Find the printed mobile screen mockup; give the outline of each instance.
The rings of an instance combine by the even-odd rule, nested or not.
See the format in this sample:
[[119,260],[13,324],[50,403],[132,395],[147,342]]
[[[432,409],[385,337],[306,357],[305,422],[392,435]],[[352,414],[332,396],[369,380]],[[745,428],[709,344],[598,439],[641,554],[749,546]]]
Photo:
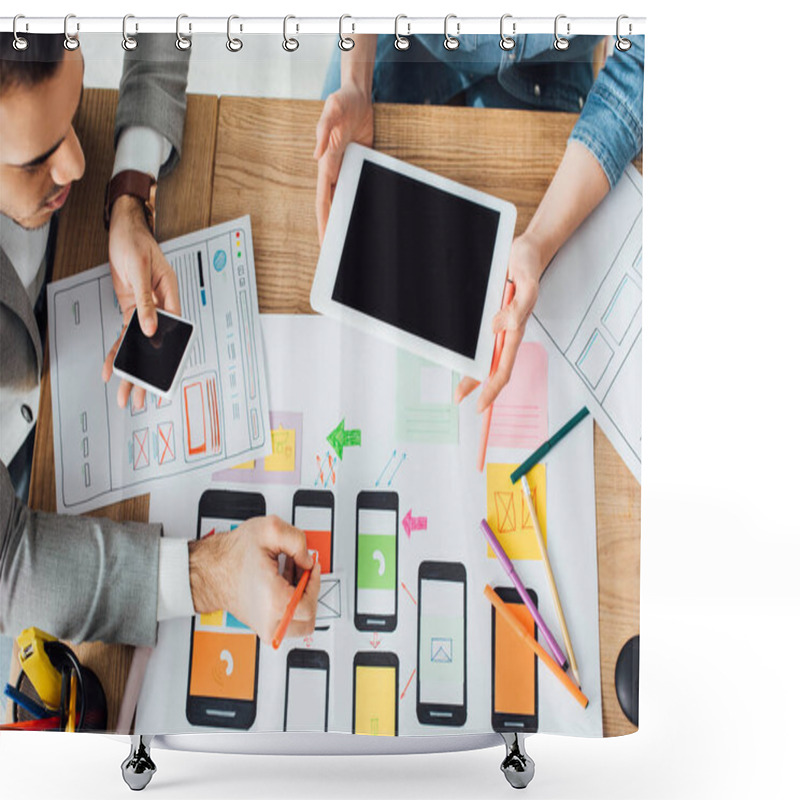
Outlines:
[[500,217],[499,212],[366,160],[362,167],[332,295],[337,302],[469,358],[475,357]]
[[317,551],[322,575],[331,572],[331,554],[332,547],[331,532],[332,508],[296,505],[294,513],[294,525],[306,533],[307,549]]
[[394,736],[396,728],[395,716],[396,700],[395,696],[396,686],[395,667],[358,665],[355,669],[355,708],[354,731],[357,734]]
[[464,704],[465,696],[464,610],[465,586],[464,582],[422,579],[420,596],[419,677],[420,703],[460,706]]
[[[507,714],[533,716],[536,714],[536,655],[502,616],[495,614],[494,671],[494,711],[500,714]],[[521,602],[506,602],[507,607],[510,613],[517,617],[524,627],[535,637],[536,633],[535,622],[526,608]]]
[[286,731],[326,731],[327,682],[327,670],[293,666],[288,671]]
[[[227,611],[220,610],[202,614],[195,618],[189,691],[190,695],[237,700],[254,700],[257,637],[250,629]],[[200,537],[235,529],[241,521],[235,521],[203,517],[200,524]]]
[[358,529],[357,608],[359,614],[372,614],[380,616],[391,616],[395,614],[396,586],[397,577],[396,552],[396,542],[397,524],[395,511],[362,507],[358,509]]

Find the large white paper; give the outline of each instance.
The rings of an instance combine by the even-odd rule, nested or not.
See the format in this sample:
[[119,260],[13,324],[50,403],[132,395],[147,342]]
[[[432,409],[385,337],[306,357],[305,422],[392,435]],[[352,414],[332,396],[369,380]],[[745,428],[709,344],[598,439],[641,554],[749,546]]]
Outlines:
[[[163,522],[165,535],[193,539],[197,529],[197,509],[201,494],[208,488],[262,491],[268,511],[291,520],[293,494],[299,488],[328,488],[335,494],[334,571],[347,576],[344,616],[335,626],[306,640],[286,640],[276,653],[268,642],[260,645],[256,719],[252,731],[283,730],[287,652],[293,648],[323,649],[330,657],[329,731],[353,731],[353,662],[356,652],[388,651],[398,655],[399,735],[439,735],[491,731],[491,606],[483,594],[483,585],[511,586],[498,561],[487,556],[487,545],[477,526],[487,512],[487,477],[475,469],[480,423],[473,395],[457,408],[456,440],[432,423],[427,442],[422,436],[421,409],[431,413],[433,423],[441,416],[439,377],[425,373],[415,385],[416,405],[409,396],[409,355],[382,341],[323,317],[261,316],[270,370],[270,397],[288,441],[297,442],[301,468],[292,482],[280,482],[257,464],[241,471],[225,471],[225,480],[181,480],[179,491],[151,494],[151,520]],[[592,424],[587,419],[547,456],[547,530],[549,550],[589,706],[583,710],[540,661],[538,670],[539,730],[588,736],[602,736]],[[418,566],[425,560],[460,562],[466,568],[467,672],[467,721],[461,728],[419,724],[416,712]],[[395,632],[376,634],[357,631],[352,621],[355,595],[356,497],[360,490],[396,490],[399,499],[398,620]],[[139,732],[181,733],[215,730],[188,724],[185,711],[192,621],[183,619],[161,623],[138,707],[136,727]],[[549,372],[552,432],[582,404],[578,389],[559,366]],[[542,561],[516,560],[521,579],[538,594],[540,613],[564,648]],[[339,459],[326,439],[344,418],[346,430],[359,429],[361,444],[347,446]],[[486,464],[521,462],[530,451],[490,448]],[[445,643],[422,657],[442,660],[451,651]],[[407,401],[404,411],[417,421],[411,429],[400,417],[397,403]],[[287,457],[283,477],[294,475],[292,459]]]
[[173,478],[208,466],[236,463],[254,451],[270,452],[266,367],[259,323],[250,219],[245,217],[162,243],[162,250],[178,276],[182,315],[196,324],[185,371],[171,401],[148,394],[142,410],[119,409],[116,401],[118,378],[104,385],[100,372],[107,353],[120,334],[123,322],[107,264],[48,285],[49,331],[57,505],[59,512],[79,513],[153,490]]
[[568,365],[575,381],[582,387],[584,399],[603,430],[637,480],[641,481],[641,364],[642,328],[642,176],[633,166],[629,166],[616,186],[559,251],[542,277],[538,299],[533,316],[537,334],[548,349],[551,361],[562,360]]

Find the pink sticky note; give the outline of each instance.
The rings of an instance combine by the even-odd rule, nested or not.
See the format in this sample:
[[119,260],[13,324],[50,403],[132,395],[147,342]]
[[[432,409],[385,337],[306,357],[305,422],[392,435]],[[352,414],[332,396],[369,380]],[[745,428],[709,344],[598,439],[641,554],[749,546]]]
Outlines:
[[504,388],[494,403],[488,445],[496,447],[513,447],[534,450],[546,440],[548,428],[547,391],[548,382],[547,353],[541,344],[527,342],[520,345],[509,382]]

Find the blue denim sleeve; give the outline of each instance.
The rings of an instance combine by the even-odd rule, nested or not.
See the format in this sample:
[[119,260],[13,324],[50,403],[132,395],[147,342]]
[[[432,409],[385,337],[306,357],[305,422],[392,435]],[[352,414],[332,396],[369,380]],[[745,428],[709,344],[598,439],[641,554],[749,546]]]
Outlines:
[[603,169],[612,187],[616,184],[625,168],[641,149],[643,140],[643,93],[644,71],[644,36],[631,36],[631,49],[625,52],[614,51],[599,74],[589,93],[581,114],[570,136],[570,140],[580,141],[595,156]]

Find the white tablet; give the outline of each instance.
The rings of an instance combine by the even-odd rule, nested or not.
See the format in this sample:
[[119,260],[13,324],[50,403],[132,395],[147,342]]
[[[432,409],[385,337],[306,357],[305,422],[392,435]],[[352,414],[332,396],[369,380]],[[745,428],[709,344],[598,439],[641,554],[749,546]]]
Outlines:
[[316,311],[352,325],[466,375],[482,378],[488,374],[493,347],[491,320],[500,307],[516,219],[516,209],[512,204],[359,145],[351,144],[346,149],[309,301]]

